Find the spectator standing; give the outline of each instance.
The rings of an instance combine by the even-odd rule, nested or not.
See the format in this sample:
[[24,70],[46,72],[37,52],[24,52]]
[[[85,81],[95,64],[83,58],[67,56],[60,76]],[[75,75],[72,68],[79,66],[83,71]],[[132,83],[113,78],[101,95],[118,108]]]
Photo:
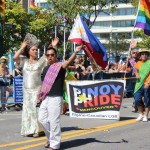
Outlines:
[[23,75],[22,70],[22,66],[20,64],[20,58],[19,58],[15,61],[14,65],[15,69],[14,67],[13,73],[13,77],[18,76],[22,76]]
[[136,49],[131,49],[131,55],[129,59],[128,60],[127,68],[131,68],[130,69],[129,71],[127,69],[127,72],[130,72],[131,71],[132,72],[132,76],[136,75],[135,74],[135,65],[138,60],[138,56],[137,53],[138,55],[138,50]]
[[[23,73],[22,75],[22,68],[20,64],[20,58],[19,58],[15,61],[14,65],[15,69],[14,67],[13,73],[13,77],[22,77]],[[22,109],[22,103],[17,103],[15,104],[15,108],[18,112],[19,111]]]
[[[148,121],[148,116],[150,109],[150,77],[150,60],[148,60],[148,55],[149,57],[150,51],[148,50],[143,49],[139,51],[139,59],[140,59],[135,65],[136,72],[135,70],[135,72],[137,80],[136,83],[134,91],[134,95],[135,103],[138,109],[139,115],[137,119],[135,120],[139,121],[143,120],[144,122]],[[144,101],[143,103],[142,97],[144,97]],[[143,107],[143,106],[145,106],[145,113]]]
[[[0,58],[0,76],[1,78],[5,83],[2,84],[6,84],[6,83],[10,77],[9,68],[8,70],[6,63],[7,65],[7,58],[3,56]],[[1,85],[0,87],[1,93],[1,97],[0,97],[2,105],[1,111],[2,109],[2,111],[6,110],[5,103],[7,102],[9,95],[11,92],[10,88],[9,87],[5,85]]]
[[117,63],[110,63],[109,66],[108,72],[110,73],[114,73],[119,72],[118,65]]

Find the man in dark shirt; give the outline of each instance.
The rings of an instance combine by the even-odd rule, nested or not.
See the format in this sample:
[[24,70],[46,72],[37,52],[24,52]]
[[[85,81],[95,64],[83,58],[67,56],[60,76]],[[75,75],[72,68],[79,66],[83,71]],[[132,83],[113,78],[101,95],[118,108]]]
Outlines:
[[[66,70],[66,69],[70,64],[70,63],[74,61],[75,58],[77,53],[81,50],[82,46],[81,44],[81,46],[77,46],[74,52],[68,60],[63,62],[61,67],[53,84],[50,90],[47,94],[45,98],[42,102],[40,106],[39,113],[39,121],[42,125],[44,131],[47,138],[47,144],[44,146],[50,150],[55,150],[60,148],[61,134],[60,120],[61,110],[63,102],[63,88]],[[47,78],[47,73],[49,69],[49,67],[58,61],[57,58],[57,53],[55,49],[51,47],[46,51],[46,55],[48,60],[49,65],[48,66],[44,68],[43,73],[42,79],[43,81],[46,75]],[[50,76],[49,75],[49,79],[54,77]]]

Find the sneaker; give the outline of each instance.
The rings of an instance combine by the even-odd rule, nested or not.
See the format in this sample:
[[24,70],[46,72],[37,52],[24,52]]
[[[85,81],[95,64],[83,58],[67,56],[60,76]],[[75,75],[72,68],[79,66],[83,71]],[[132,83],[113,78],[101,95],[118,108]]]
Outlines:
[[142,122],[143,120],[143,122],[147,122],[148,121],[148,117],[144,115]]
[[138,119],[137,117],[136,121],[141,121],[143,119],[143,115],[141,114],[139,114]]

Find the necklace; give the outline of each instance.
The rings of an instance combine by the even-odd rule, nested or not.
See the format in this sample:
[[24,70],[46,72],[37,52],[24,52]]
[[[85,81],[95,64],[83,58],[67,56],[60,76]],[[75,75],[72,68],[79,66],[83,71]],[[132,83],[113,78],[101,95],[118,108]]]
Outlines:
[[38,61],[36,60],[29,60],[30,65],[31,64],[34,64]]

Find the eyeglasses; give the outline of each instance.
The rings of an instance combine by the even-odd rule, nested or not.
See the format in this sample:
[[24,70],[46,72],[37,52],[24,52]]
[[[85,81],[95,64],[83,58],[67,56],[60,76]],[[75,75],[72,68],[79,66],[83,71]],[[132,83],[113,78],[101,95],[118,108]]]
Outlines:
[[54,57],[55,54],[46,54],[47,57],[52,56],[50,57]]
[[141,53],[141,55],[145,55],[148,56],[150,54],[146,53]]

